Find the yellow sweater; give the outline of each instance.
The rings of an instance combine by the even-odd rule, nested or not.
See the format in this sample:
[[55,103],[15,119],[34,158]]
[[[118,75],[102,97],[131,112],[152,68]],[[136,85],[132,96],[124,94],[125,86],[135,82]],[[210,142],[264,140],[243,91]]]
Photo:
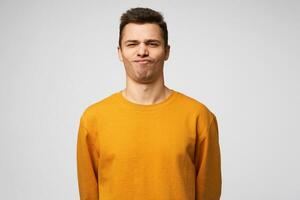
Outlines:
[[219,200],[221,193],[221,160],[218,133],[218,127],[215,115],[202,103],[173,89],[171,95],[163,101],[156,104],[148,105],[136,104],[123,97],[121,90],[87,107],[80,118],[77,146],[77,170],[80,200]]

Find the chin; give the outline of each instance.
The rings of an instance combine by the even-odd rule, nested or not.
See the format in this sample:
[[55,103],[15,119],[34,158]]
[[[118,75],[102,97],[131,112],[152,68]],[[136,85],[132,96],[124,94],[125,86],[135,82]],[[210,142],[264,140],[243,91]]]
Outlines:
[[136,81],[140,83],[153,83],[155,80],[155,75],[154,77],[151,73],[151,75],[145,76],[138,76],[136,77]]

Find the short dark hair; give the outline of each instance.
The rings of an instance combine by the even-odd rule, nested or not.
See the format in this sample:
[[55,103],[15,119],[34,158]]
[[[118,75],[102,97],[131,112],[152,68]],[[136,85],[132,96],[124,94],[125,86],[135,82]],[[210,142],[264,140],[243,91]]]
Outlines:
[[162,34],[163,40],[164,38],[165,48],[168,44],[168,34],[167,25],[162,14],[160,12],[153,10],[149,8],[135,7],[137,8],[132,8],[123,13],[120,19],[119,34],[119,46],[121,47],[122,36],[123,30],[126,25],[130,23],[142,24],[149,23],[157,24],[161,28]]

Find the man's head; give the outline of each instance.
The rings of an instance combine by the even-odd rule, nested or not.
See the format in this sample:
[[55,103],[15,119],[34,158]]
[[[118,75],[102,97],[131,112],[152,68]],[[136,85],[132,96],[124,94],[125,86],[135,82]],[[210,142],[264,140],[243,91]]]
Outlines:
[[168,44],[168,35],[167,26],[162,15],[158,12],[148,8],[132,8],[124,13],[121,18],[119,37],[119,44],[118,51],[120,59],[124,64],[128,78],[140,83],[151,83],[160,78],[163,78],[163,69],[164,61],[168,59],[170,47]]
[[161,31],[162,37],[164,40],[164,46],[167,47],[168,45],[168,34],[167,25],[162,15],[158,12],[149,8],[145,8],[137,7],[138,8],[133,8],[128,10],[124,13],[122,15],[120,20],[119,33],[119,47],[122,47],[121,44],[123,36],[123,30],[126,25],[130,23],[141,24],[149,23],[153,24],[157,24],[160,27]]

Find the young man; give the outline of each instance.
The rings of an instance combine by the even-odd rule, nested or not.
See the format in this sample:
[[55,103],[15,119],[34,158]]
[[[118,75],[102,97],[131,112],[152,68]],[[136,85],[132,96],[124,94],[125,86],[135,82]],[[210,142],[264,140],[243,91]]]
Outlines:
[[121,18],[118,53],[120,59],[124,64],[126,72],[126,88],[115,93],[87,107],[80,118],[77,147],[77,168],[79,189],[81,200],[196,200],[219,200],[221,193],[221,163],[217,120],[215,115],[202,103],[179,92],[165,86],[163,72],[164,61],[168,59],[170,48],[168,44],[168,37],[167,26],[161,14],[149,8],[133,8],[124,13]]

